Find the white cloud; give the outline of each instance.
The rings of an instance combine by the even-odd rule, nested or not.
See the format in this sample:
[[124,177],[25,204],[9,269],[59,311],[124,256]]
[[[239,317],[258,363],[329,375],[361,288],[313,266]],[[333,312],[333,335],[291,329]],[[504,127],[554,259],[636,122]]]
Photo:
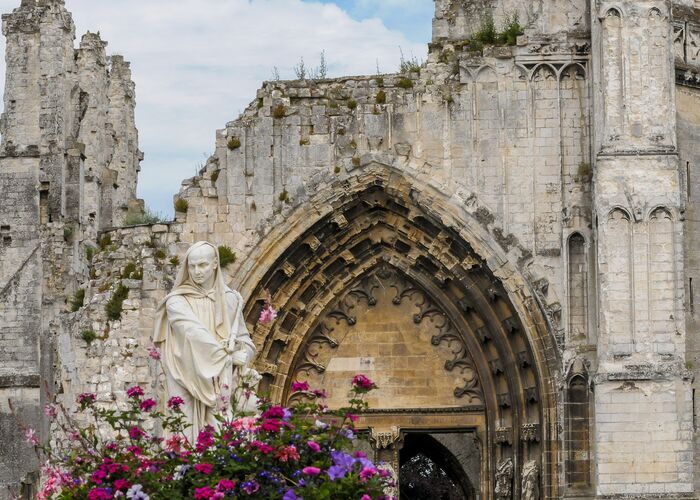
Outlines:
[[[325,50],[331,76],[375,73],[377,59],[382,71],[393,71],[398,65],[399,47],[422,57],[426,50],[424,45],[409,42],[403,34],[387,29],[379,19],[354,20],[336,5],[286,0],[66,0],[66,6],[73,14],[77,26],[78,40],[85,31],[99,31],[108,44],[108,54],[120,53],[131,63],[137,96],[137,123],[140,133],[141,148],[146,154],[139,182],[139,193],[153,209],[170,213],[172,196],[179,188],[181,180],[194,174],[195,168],[213,150],[214,132],[236,117],[255,96],[255,92],[263,80],[270,78],[273,65],[279,67],[282,78],[292,78],[292,68],[302,55],[309,66],[317,65],[320,51]],[[9,12],[19,4],[19,0],[0,0],[0,11]]]

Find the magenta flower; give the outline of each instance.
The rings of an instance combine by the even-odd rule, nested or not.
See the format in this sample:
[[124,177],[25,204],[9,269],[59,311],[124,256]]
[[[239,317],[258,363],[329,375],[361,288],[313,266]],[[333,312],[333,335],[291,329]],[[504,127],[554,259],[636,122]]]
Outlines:
[[356,389],[369,390],[376,388],[376,384],[363,374],[357,374],[352,380],[352,384]]
[[168,408],[175,409],[179,409],[179,407],[185,403],[183,399],[181,397],[177,396],[173,396],[168,400],[167,404]]
[[364,467],[361,471],[359,475],[361,479],[366,481],[376,475],[377,475],[377,471],[375,468],[371,467]]
[[307,444],[309,448],[313,451],[317,453],[320,452],[321,448],[319,444],[314,441],[308,441]]
[[139,386],[134,386],[127,389],[126,393],[129,398],[138,398],[144,395],[144,393],[143,389]]
[[220,491],[229,491],[234,490],[235,486],[235,482],[231,480],[225,479],[221,479],[217,485],[217,489]]
[[194,465],[194,469],[198,472],[207,475],[211,473],[213,469],[212,465],[208,463],[200,463]]
[[129,489],[131,485],[127,480],[123,479],[118,479],[114,481],[114,487],[116,490],[125,491]]
[[200,488],[196,488],[194,494],[194,498],[197,500],[203,500],[212,498],[215,492],[210,488],[205,486],[205,487]]
[[292,392],[300,392],[309,391],[310,388],[308,383],[306,381],[302,382],[294,382],[292,385]]
[[160,360],[161,358],[161,354],[159,350],[154,346],[152,346],[148,348],[148,353],[149,357],[155,360]]
[[140,405],[140,409],[145,412],[148,412],[152,410],[157,404],[153,399],[147,399],[143,401],[142,401]]
[[145,432],[138,427],[134,426],[130,428],[128,432],[131,439],[139,439],[145,436]]
[[96,399],[96,395],[92,393],[82,393],[78,396],[77,400],[78,404],[83,408],[90,406],[94,403]]
[[88,494],[88,500],[108,500],[112,498],[112,495],[109,489],[105,488],[93,488]]
[[359,499],[362,500],[372,500],[370,496],[366,494],[362,494],[364,495]]
[[319,475],[321,471],[322,470],[318,468],[313,466],[307,466],[302,469],[302,472],[307,475],[314,476]]

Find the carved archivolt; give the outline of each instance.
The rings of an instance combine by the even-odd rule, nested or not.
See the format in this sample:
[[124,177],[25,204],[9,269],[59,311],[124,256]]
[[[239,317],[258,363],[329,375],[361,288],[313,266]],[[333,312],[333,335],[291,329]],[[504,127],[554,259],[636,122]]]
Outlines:
[[359,307],[372,308],[378,305],[377,289],[391,290],[391,305],[396,306],[408,304],[413,306],[412,322],[418,325],[422,324],[433,333],[431,340],[433,346],[445,346],[451,356],[443,363],[446,371],[459,373],[464,383],[453,390],[456,398],[464,398],[466,404],[472,405],[483,404],[484,400],[481,386],[473,360],[461,335],[442,309],[431,300],[426,293],[396,269],[382,262],[380,265],[365,275],[336,301],[334,305],[321,317],[309,338],[294,371],[294,380],[305,380],[312,372],[323,373],[327,368],[320,356],[327,348],[336,349],[342,340],[335,337],[334,333],[341,322],[352,328],[358,323],[355,312]]

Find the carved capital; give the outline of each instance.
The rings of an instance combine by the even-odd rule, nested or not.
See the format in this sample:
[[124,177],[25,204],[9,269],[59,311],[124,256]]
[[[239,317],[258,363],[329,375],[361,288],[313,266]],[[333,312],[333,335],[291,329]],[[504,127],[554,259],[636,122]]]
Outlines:
[[401,435],[400,429],[396,426],[392,426],[390,430],[383,430],[379,431],[374,428],[370,428],[370,437],[377,450],[388,449],[396,445],[400,441]]
[[540,442],[540,424],[536,423],[528,423],[522,425],[521,430],[521,441],[526,442]]
[[495,433],[495,440],[496,444],[505,445],[512,445],[513,439],[513,432],[511,427],[499,427]]

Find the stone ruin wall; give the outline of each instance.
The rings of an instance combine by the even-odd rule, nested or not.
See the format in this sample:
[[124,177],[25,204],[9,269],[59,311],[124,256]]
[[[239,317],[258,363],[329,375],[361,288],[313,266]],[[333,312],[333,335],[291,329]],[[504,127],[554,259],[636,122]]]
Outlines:
[[121,223],[128,211],[141,209],[136,197],[136,181],[142,154],[138,149],[138,137],[134,119],[135,95],[129,65],[121,56],[106,56],[106,44],[97,34],[89,33],[83,36],[78,48],[74,48],[75,26],[62,0],[23,0],[18,8],[2,17],[3,33],[7,40],[4,109],[0,122],[0,190],[3,194],[0,217],[0,390],[2,397],[0,428],[8,450],[0,464],[0,485],[14,484],[27,473],[35,469],[33,455],[17,434],[15,421],[7,404],[7,399],[13,399],[16,412],[32,425],[40,428],[40,403],[43,399],[42,380],[51,383],[53,359],[52,337],[69,300],[88,276],[84,257],[87,247],[95,244],[98,231]]

